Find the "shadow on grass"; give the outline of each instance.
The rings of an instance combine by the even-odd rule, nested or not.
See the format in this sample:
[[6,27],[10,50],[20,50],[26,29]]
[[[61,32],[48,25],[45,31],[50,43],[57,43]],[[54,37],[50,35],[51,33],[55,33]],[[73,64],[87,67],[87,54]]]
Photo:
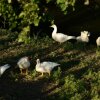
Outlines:
[[18,81],[17,82],[12,79],[8,78],[10,77],[5,76],[5,77],[0,78],[0,98],[3,98],[1,99],[0,100],[40,100],[43,96],[42,89],[47,81],[44,79],[43,79],[36,81],[26,81],[28,82],[24,81],[26,82]]
[[57,43],[53,43],[53,44],[46,48],[40,49],[40,48],[35,52],[39,55],[37,57],[41,59],[43,59],[47,58],[50,53],[55,51],[56,50],[61,47],[61,45]]
[[2,32],[0,39],[0,44],[2,47],[0,50],[2,50],[6,49],[10,47],[15,47],[17,44],[12,45],[14,44],[9,45],[9,43],[13,43],[16,39],[18,37],[18,33],[14,33],[7,31],[5,35],[5,33],[3,34]]
[[[53,57],[49,58],[51,57],[47,56],[54,50],[58,49],[59,47],[59,45],[55,46],[52,44],[51,46],[51,50],[49,47],[45,48],[40,48],[42,49],[34,47],[31,47],[27,45],[26,44],[25,48],[29,48],[29,50],[27,49],[26,51],[19,54],[14,54],[13,52],[13,54],[9,56],[9,52],[8,51],[8,56],[6,57],[0,58],[0,64],[2,65],[6,63],[9,63],[11,65],[12,69],[12,71],[15,67],[16,65],[17,67],[17,62],[21,57],[26,56],[30,56],[32,58],[30,62],[31,62],[31,66],[35,66],[36,62],[36,59],[39,58],[43,60],[45,59],[50,60],[51,59],[53,61],[54,59],[57,60],[58,58],[58,57],[56,58],[51,58]],[[14,48],[16,48],[16,53],[17,51],[17,50],[16,46],[20,44],[16,44]],[[59,57],[60,58],[58,59],[63,59],[63,57]],[[31,69],[35,68],[33,67],[29,68]],[[44,51],[46,52],[43,52]]]
[[80,60],[71,60],[67,62],[62,62],[61,65],[62,71],[66,71],[71,68],[79,64],[80,62]]
[[[6,100],[29,100],[27,99],[32,100],[40,100],[41,98],[45,98],[42,96],[47,96],[45,95],[49,92],[47,90],[46,92],[42,92],[42,88],[46,87],[45,86],[45,83],[48,82],[44,79],[43,79],[36,81],[31,81],[29,82],[27,81],[28,82],[18,81],[16,83],[15,79],[11,78],[8,73],[5,73],[0,79],[0,98]],[[6,62],[11,64],[12,68],[9,70],[14,71],[15,71],[15,67],[20,57],[27,56],[31,56],[33,57],[31,62],[32,66],[35,65],[34,61],[35,61],[37,57],[38,57],[43,60],[45,59],[50,60],[50,58],[53,62],[55,60],[56,62],[57,58],[59,60],[63,59],[63,56],[56,57],[52,58],[51,56],[51,59],[48,55],[54,50],[54,51],[58,49],[59,47],[59,45],[55,46],[54,45],[53,43],[50,47],[41,49],[34,48],[34,50],[29,48],[29,51],[24,52],[16,56],[13,56],[9,57],[9,56],[5,58],[1,59],[1,64],[6,63]],[[50,90],[49,91],[53,91],[54,89],[58,87],[59,86],[55,86]],[[34,57],[36,53],[37,54],[39,55],[36,57]],[[44,51],[46,52],[43,52]]]
[[13,47],[14,48],[15,47],[16,49],[16,47],[21,45],[21,43],[10,44],[9,46],[9,43],[4,44],[6,43],[2,44],[2,46],[1,44],[2,48],[0,48],[1,51],[3,51]]

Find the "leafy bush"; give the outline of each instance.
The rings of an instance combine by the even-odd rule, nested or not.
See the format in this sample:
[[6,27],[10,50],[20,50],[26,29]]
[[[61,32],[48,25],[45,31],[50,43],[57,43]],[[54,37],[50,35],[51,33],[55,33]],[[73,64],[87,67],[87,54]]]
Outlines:
[[87,70],[84,76],[89,82],[90,84],[91,89],[90,87],[90,92],[91,100],[99,100],[100,98],[99,94],[100,90],[99,91],[100,85],[100,71],[96,72],[91,69]]
[[[17,26],[21,23],[18,23],[18,17],[17,12],[10,3],[6,0],[0,0],[0,14],[1,20],[0,21],[2,24],[2,26],[0,27],[5,28],[10,30],[14,30],[13,29],[17,28]],[[19,10],[18,7],[17,9]]]
[[26,28],[25,26],[19,35],[18,42],[23,42],[27,44],[28,43],[30,43],[30,39],[29,35],[30,29],[28,25]]
[[57,0],[57,2],[56,0],[57,4],[64,13],[65,14],[67,14],[67,11],[70,6],[71,6],[74,11],[76,9],[74,7],[76,0]]
[[61,68],[59,66],[56,72],[55,70],[55,74],[54,72],[53,75],[52,74],[51,79],[59,81],[61,76]]
[[61,91],[60,89],[58,93],[57,91],[57,96],[55,95],[51,98],[55,99],[56,97],[56,99],[61,100],[65,99],[66,100],[79,100],[84,99],[87,93],[87,92],[85,88],[84,81],[80,80],[78,80],[73,76],[75,75],[69,75],[65,77],[64,80],[65,82],[62,88],[61,87]]
[[23,18],[22,19],[21,21],[22,25],[29,25],[34,23],[35,26],[38,26],[39,22],[41,18],[41,16],[39,16],[39,8],[37,4],[32,2],[22,2],[24,1],[20,2],[23,4],[21,5],[23,9],[23,11],[21,11],[20,15],[19,13],[19,18]]
[[80,92],[84,91],[84,86],[82,81],[78,80],[77,81],[73,75],[70,75],[65,78],[65,82],[64,87],[66,90],[65,90],[69,98],[70,97],[72,96],[76,93],[82,93]]
[[[38,0],[0,0],[0,15],[1,19],[0,22],[2,23],[1,27],[4,28],[8,29],[12,31],[19,31],[19,33],[21,36],[17,37],[20,38],[18,39],[26,43],[25,41],[26,38],[27,40],[26,41],[29,41],[29,39],[30,38],[26,36],[26,32],[22,32],[24,31],[24,27],[30,27],[31,25],[36,26],[32,28],[36,28],[35,27],[40,25],[40,23],[50,22],[50,24],[53,20],[52,14],[51,16],[49,13],[49,6],[47,6],[51,3],[55,4],[56,5],[61,8],[61,12],[62,11],[65,13],[67,13],[67,9],[69,6],[74,7],[75,1],[77,0],[55,0],[57,1],[47,0],[42,1]],[[22,35],[22,34],[25,38],[23,40]]]

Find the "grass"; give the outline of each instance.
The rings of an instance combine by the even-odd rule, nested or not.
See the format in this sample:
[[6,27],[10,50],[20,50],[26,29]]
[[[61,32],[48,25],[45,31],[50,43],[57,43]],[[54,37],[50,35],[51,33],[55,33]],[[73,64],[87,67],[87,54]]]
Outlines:
[[[56,99],[61,100],[65,99],[66,100],[100,100],[100,53],[100,49],[93,45],[86,45],[78,43],[73,44],[69,42],[68,42],[61,44],[57,43],[52,39],[48,37],[40,38],[36,40],[32,40],[30,44],[28,44],[18,43],[16,39],[18,34],[17,33],[13,33],[3,30],[0,33],[0,65],[7,63],[11,64],[11,68],[6,71],[0,78],[0,100],[48,100],[54,100]],[[51,61],[60,63],[60,66],[55,68],[52,72],[50,78],[48,74],[44,74],[44,78],[39,78],[40,73],[35,72],[35,66],[37,57],[38,58],[40,58],[42,62],[43,61]],[[28,56],[32,57],[31,61],[31,65],[29,69],[29,72],[27,76],[22,76],[16,63],[22,56]]]

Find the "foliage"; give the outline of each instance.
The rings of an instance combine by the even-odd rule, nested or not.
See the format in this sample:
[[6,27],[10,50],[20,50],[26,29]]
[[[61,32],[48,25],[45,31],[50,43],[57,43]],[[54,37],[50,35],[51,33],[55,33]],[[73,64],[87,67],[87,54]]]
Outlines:
[[99,58],[100,56],[100,47],[97,47],[96,52],[97,57]]
[[92,100],[99,100],[100,98],[99,93],[100,89],[99,91],[100,85],[100,71],[96,72],[95,73],[92,69],[88,69],[90,70],[87,70],[84,76],[87,80],[89,80],[91,88],[90,89],[90,93]]
[[[80,96],[83,91],[85,90],[84,85],[84,83],[82,81],[78,80],[77,81],[73,75],[70,75],[65,78],[65,82],[64,87],[66,96],[68,99],[71,98],[71,100],[74,100],[76,97],[77,99],[78,100],[79,100],[83,97]],[[78,97],[78,98],[77,98],[77,97]]]
[[76,0],[57,0],[57,4],[64,13],[65,14],[67,14],[67,11],[70,6],[73,8],[74,11],[76,9],[74,7]]
[[78,80],[73,76],[75,75],[69,75],[65,77],[64,80],[65,82],[63,86],[59,92],[58,91],[57,97],[56,96],[52,98],[54,99],[56,98],[58,99],[61,100],[63,99],[68,100],[80,100],[84,98],[83,93],[85,93],[86,92],[87,93],[85,89],[84,84],[84,82],[80,80]]
[[33,70],[31,73],[32,78],[35,78],[37,73],[36,70]]
[[30,29],[28,25],[26,28],[25,26],[19,35],[18,40],[18,42],[24,42],[26,44],[30,42],[30,38],[29,35]]
[[[92,46],[88,45],[85,50],[80,47],[80,44],[77,44],[78,48],[79,49],[73,49],[69,50],[69,48],[71,48],[70,44],[67,43],[66,43],[60,47],[57,46],[59,45],[53,45],[54,41],[50,38],[48,37],[42,38],[38,38],[37,41],[34,41],[27,45],[25,44],[19,44],[15,41],[18,35],[19,34],[14,33],[14,35],[11,31],[1,30],[0,31],[0,41],[1,39],[0,46],[0,55],[1,53],[0,60],[0,64],[2,65],[6,63],[7,63],[11,64],[12,68],[5,72],[3,76],[0,79],[1,96],[0,99],[14,100],[25,99],[25,95],[27,95],[27,99],[34,99],[34,97],[36,97],[35,99],[41,99],[40,95],[42,94],[42,99],[55,100],[55,99],[60,100],[100,100],[100,61],[98,56],[97,58],[98,53],[97,52],[98,48],[96,46],[90,47]],[[59,63],[61,65],[56,70],[57,66],[51,73],[51,74],[50,78],[47,74],[44,75],[49,77],[48,78],[42,77],[40,78],[36,71],[34,67],[36,63],[36,61],[37,57],[43,60],[51,60],[51,59]],[[16,64],[19,58],[23,57],[21,56],[28,56],[32,57],[31,62],[31,67],[30,65],[28,76],[24,76],[20,74],[20,71]],[[24,27],[25,34],[29,35],[28,34],[29,30],[30,30],[29,27]],[[66,45],[66,48],[64,52],[60,52],[59,49],[64,48],[65,46]],[[50,55],[51,52],[55,52],[55,56]],[[68,49],[67,53],[66,49]],[[77,64],[77,60],[79,60],[78,62]],[[5,86],[5,88],[3,87],[1,86]],[[67,45],[67,44],[68,44],[68,48]]]
[[39,22],[41,18],[42,17],[38,15],[39,13],[39,8],[37,4],[35,3],[29,2],[25,3],[27,2],[22,2],[22,5],[21,5],[23,9],[23,11],[19,14],[19,18],[23,18],[22,19],[21,23],[24,25],[29,25],[34,23],[35,26],[38,26]]
[[13,9],[12,5],[7,2],[7,0],[0,0],[0,14],[1,20],[0,21],[3,25],[2,24],[2,28],[6,28],[7,29],[12,30],[16,28],[17,28],[17,26],[21,23],[18,23],[17,19],[18,21],[18,17],[16,13],[18,12],[14,10],[16,9]]
[[[65,13],[67,13],[67,8],[70,6],[74,7],[75,1],[77,0],[54,0],[56,1],[48,0],[41,1],[39,0],[13,0],[15,1],[11,0],[0,0],[0,16],[2,19],[0,21],[2,23],[1,27],[4,28],[8,29],[12,31],[19,31],[21,36],[17,37],[22,39],[19,39],[20,40],[26,43],[24,40],[24,39],[28,39],[27,42],[28,40],[29,42],[29,38],[25,38],[23,39],[21,38],[22,34],[23,33],[23,36],[25,34],[24,38],[25,37],[26,37],[26,32],[25,32],[21,32],[24,31],[24,27],[30,27],[30,25],[37,26],[39,26],[42,22],[42,24],[46,22],[51,22],[53,21],[53,17],[49,13],[50,10],[48,10],[49,8],[50,7],[46,5],[50,5],[48,4],[52,3],[56,5],[61,8],[61,12],[62,11]],[[35,28],[34,26],[33,28]]]
[[56,95],[55,95],[52,97],[53,99],[58,98],[59,100],[63,99],[72,100],[86,100],[86,97],[87,99],[90,95],[91,100],[99,100],[100,98],[99,94],[100,82],[100,76],[99,78],[100,74],[100,71],[97,72],[99,73],[94,72],[91,70],[87,70],[85,76],[84,74],[84,79],[85,77],[88,81],[89,80],[91,88],[89,89],[91,90],[86,90],[85,82],[84,80],[80,80],[76,79],[73,75],[69,75],[64,78],[65,82],[65,83],[59,92],[58,91],[59,95],[58,93],[56,98]]
[[56,80],[58,80],[59,82],[61,75],[61,69],[62,68],[58,67],[57,71],[55,71],[51,77],[51,79]]

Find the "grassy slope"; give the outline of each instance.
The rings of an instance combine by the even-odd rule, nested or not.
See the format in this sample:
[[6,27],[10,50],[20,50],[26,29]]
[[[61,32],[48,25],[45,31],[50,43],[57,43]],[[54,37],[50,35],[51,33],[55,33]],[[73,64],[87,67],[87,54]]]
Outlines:
[[[17,34],[15,33],[7,34],[7,32],[6,31],[2,31],[1,33],[0,31],[0,65],[7,63],[11,64],[11,68],[6,71],[2,76],[0,79],[0,100],[28,100],[52,99],[52,100],[56,98],[59,100],[65,99],[68,100],[88,100],[90,99],[95,100],[99,100],[100,98],[99,93],[100,95],[100,59],[100,49],[97,49],[96,46],[89,45],[83,46],[85,45],[77,43],[75,44],[67,43],[61,44],[61,45],[55,42],[51,39],[47,37],[42,39],[38,38],[38,40],[33,40],[33,42],[27,45],[17,43],[16,38]],[[35,70],[36,59],[39,58],[43,61],[45,60],[54,61],[60,63],[61,65],[53,70],[50,77],[46,74],[45,73],[43,78],[38,77],[40,74],[35,72],[34,68]],[[20,73],[19,69],[16,64],[19,58],[25,56],[30,56],[32,57],[31,62],[31,67],[30,67],[28,76],[24,76],[20,75]]]

